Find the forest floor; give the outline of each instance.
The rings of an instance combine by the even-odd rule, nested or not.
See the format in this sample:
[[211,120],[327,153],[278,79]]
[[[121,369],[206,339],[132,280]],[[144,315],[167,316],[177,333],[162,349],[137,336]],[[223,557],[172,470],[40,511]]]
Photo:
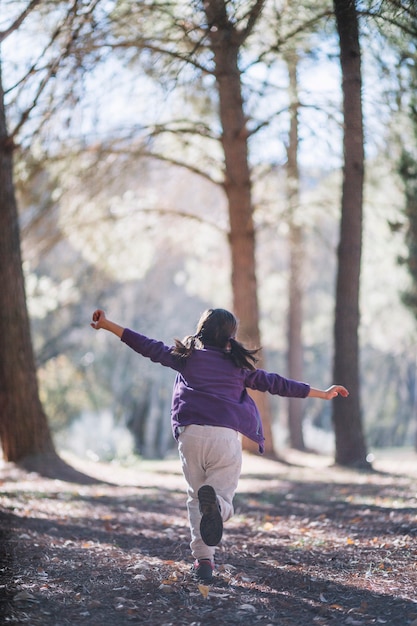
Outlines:
[[36,626],[120,626],[143,623],[152,626],[199,626],[224,624],[302,626],[385,624],[389,626],[417,626],[417,457],[412,451],[379,455],[370,474],[333,467],[330,458],[287,451],[284,463],[245,454],[242,475],[235,501],[236,514],[226,525],[222,544],[218,551],[215,578],[210,586],[198,584],[191,576],[188,527],[185,505],[185,485],[177,458],[160,461],[138,460],[135,465],[101,464],[65,457],[77,469],[99,480],[94,484],[86,485],[50,479],[3,464],[0,468],[0,623]]

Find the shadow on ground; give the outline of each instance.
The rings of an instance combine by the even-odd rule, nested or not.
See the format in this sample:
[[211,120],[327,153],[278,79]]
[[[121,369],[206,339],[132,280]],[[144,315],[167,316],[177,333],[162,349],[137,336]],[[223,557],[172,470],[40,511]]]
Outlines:
[[386,624],[390,626],[409,626],[417,617],[415,589],[417,585],[417,502],[412,480],[388,474],[341,473],[331,467],[314,475],[276,464],[277,472],[246,472],[236,498],[236,516],[226,524],[223,543],[218,551],[215,581],[209,588],[199,586],[190,573],[189,533],[185,508],[185,493],[179,476],[177,486],[162,486],[172,477],[163,465],[159,475],[156,464],[141,485],[123,485],[123,476],[113,476],[119,487],[106,483],[85,485],[73,484],[34,475],[2,476],[0,516],[1,534],[0,611],[2,624],[113,626],[144,623],[153,626],[239,624],[276,624],[285,626]]

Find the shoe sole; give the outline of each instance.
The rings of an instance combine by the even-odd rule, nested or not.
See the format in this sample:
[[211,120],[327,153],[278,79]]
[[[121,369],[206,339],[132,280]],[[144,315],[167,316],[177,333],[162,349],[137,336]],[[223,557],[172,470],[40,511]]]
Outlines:
[[223,532],[223,523],[218,504],[215,490],[210,485],[203,485],[198,492],[198,497],[200,509],[202,516],[200,524],[200,534],[204,543],[209,546],[215,546],[219,544],[221,540]]

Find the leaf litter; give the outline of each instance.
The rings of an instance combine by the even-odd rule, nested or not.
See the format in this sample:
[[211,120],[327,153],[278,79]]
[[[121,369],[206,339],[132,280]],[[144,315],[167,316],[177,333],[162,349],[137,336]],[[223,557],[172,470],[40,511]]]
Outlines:
[[78,468],[106,482],[88,487],[51,480],[4,464],[0,474],[0,520],[1,524],[0,567],[0,623],[36,626],[62,626],[77,624],[108,626],[145,623],[151,626],[230,624],[277,624],[281,626],[386,624],[390,626],[417,625],[417,521],[416,476],[385,471],[365,474],[319,464],[312,472],[310,456],[301,459],[307,465],[276,462],[245,455],[244,469],[235,502],[236,515],[225,526],[224,539],[216,557],[217,565],[213,583],[205,586],[192,578],[184,483],[176,460],[139,464],[138,471],[116,466],[79,464]]

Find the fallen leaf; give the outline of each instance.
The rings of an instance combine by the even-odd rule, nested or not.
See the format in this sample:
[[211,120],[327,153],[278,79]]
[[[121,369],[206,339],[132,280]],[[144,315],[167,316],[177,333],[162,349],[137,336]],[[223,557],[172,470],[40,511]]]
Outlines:
[[171,573],[168,578],[163,580],[161,584],[170,585],[178,581],[179,577],[178,578],[178,573],[174,571],[174,572]]
[[204,599],[207,599],[210,591],[210,587],[206,585],[199,584],[198,587],[199,590]]

